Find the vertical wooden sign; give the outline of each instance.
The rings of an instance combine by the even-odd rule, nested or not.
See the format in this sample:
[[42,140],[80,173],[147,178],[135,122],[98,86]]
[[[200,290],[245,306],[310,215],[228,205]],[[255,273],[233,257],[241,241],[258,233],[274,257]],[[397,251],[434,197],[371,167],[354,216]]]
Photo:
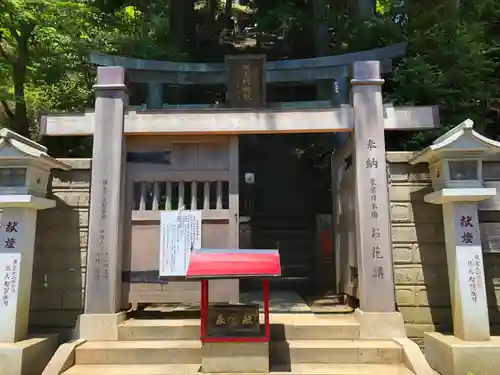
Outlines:
[[225,60],[226,68],[226,99],[227,105],[231,108],[261,108],[265,107],[265,90],[265,67],[266,59],[265,55],[239,55],[237,56],[226,56]]

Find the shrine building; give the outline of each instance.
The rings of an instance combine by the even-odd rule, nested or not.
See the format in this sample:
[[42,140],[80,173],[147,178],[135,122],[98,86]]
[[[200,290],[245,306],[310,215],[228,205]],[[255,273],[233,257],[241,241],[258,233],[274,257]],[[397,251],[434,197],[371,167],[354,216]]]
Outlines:
[[[49,149],[3,128],[0,132],[0,208],[4,245],[0,251],[0,267],[5,285],[0,313],[0,375],[157,375],[198,373],[253,373],[430,375],[497,374],[492,355],[500,351],[500,218],[497,188],[500,182],[500,144],[476,132],[468,118],[420,152],[386,152],[385,132],[433,130],[440,126],[437,106],[398,107],[382,101],[384,75],[392,70],[392,60],[405,54],[405,42],[378,49],[339,56],[274,62],[257,55],[228,56],[224,63],[177,63],[95,54],[90,59],[97,67],[94,108],[80,113],[48,113],[41,118],[40,133],[48,139],[70,136],[90,137],[93,145],[92,159],[54,159]],[[317,133],[331,134],[331,188],[326,199],[315,189],[294,150],[302,136]],[[273,102],[273,88],[290,83],[302,91],[318,82],[328,83],[329,96],[318,101]],[[182,104],[182,87],[188,90],[220,90],[220,103]]]

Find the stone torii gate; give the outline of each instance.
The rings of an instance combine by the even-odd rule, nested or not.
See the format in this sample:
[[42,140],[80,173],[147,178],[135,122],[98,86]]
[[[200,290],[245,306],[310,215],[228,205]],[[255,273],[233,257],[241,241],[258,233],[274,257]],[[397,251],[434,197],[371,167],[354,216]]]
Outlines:
[[[46,136],[93,136],[93,158],[89,229],[88,276],[97,271],[95,259],[99,257],[107,263],[108,277],[87,277],[85,309],[80,322],[80,335],[88,339],[115,339],[116,325],[124,318],[120,311],[122,232],[129,229],[123,227],[123,214],[125,161],[125,137],[149,135],[196,135],[217,134],[221,135],[349,132],[353,133],[351,145],[355,170],[355,201],[361,323],[361,335],[370,338],[405,336],[402,316],[395,311],[395,295],[393,271],[387,171],[386,166],[384,131],[432,129],[439,124],[437,107],[394,107],[383,104],[380,61],[360,61],[353,64],[351,84],[352,104],[320,109],[173,109],[134,111],[128,109],[128,94],[125,77],[126,69],[118,66],[98,67],[95,111],[83,113],[48,114],[41,119],[41,133]],[[389,330],[379,330],[382,313],[384,321],[391,326]]]
[[[314,108],[328,108],[350,103],[349,82],[351,65],[356,61],[379,60],[382,74],[392,71],[392,60],[405,55],[407,43],[403,42],[374,49],[338,55],[288,60],[266,61],[266,55],[229,55],[223,63],[204,63],[159,61],[96,53],[90,54],[90,61],[97,66],[121,66],[127,69],[127,85],[132,93],[129,110],[138,109],[267,108],[283,109]],[[313,280],[326,287],[332,285],[336,267],[332,266],[334,249],[322,253],[300,250],[314,247],[312,228],[307,226],[314,221],[312,207],[306,203],[308,197],[305,186],[298,186],[275,198],[279,188],[269,180],[266,170],[280,168],[279,181],[283,189],[298,167],[299,161],[287,160],[285,169],[278,166],[280,158],[293,158],[291,146],[287,141],[295,137],[283,137],[275,138],[253,135],[238,137],[239,180],[243,181],[244,172],[250,172],[259,176],[253,183],[240,186],[237,202],[241,202],[240,230],[246,233],[244,241],[252,241],[256,247],[268,247],[279,243],[283,261],[281,278],[277,282],[288,285],[292,284],[296,287],[307,288],[307,282]],[[266,99],[268,93],[279,87],[302,88],[306,93],[313,83],[320,83],[321,90],[316,93],[316,100],[275,102]],[[182,97],[209,88],[222,95],[226,93],[226,101],[217,104],[210,100],[202,99],[203,103],[183,103]],[[333,133],[328,137],[333,147],[337,148],[343,144],[349,133]],[[296,241],[289,240],[291,234],[290,219],[298,216],[302,218],[294,237]],[[329,271],[318,273],[323,275],[321,282],[313,270],[319,267]],[[266,152],[281,157],[264,162]],[[287,205],[286,211],[276,209],[281,203]],[[124,278],[128,280],[131,274],[125,271]],[[273,228],[280,225],[279,233]],[[273,216],[274,220],[270,221],[265,218]],[[312,265],[316,257],[316,268]]]

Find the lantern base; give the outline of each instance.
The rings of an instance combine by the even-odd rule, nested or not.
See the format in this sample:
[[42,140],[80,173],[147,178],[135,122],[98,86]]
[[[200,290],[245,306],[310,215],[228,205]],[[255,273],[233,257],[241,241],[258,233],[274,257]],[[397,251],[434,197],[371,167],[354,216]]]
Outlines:
[[57,335],[50,335],[42,337],[35,337],[13,343],[4,343],[0,342],[0,375],[27,375],[40,374],[44,369],[57,349],[58,343]]
[[441,333],[433,332],[427,332],[424,336],[426,358],[431,366],[442,375],[467,374],[468,373],[486,375],[494,375],[498,374],[498,361],[494,358],[500,358],[500,336],[492,336],[490,341],[464,341],[452,335],[445,335]]

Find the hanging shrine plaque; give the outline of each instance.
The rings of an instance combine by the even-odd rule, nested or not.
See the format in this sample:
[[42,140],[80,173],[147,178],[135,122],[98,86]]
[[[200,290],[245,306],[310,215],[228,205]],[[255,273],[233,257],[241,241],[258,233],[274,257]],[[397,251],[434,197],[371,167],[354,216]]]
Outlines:
[[201,228],[202,214],[201,210],[195,211],[181,210],[183,211],[166,211],[161,213],[160,261],[159,277],[178,277],[186,276],[187,269],[192,251],[201,248]]
[[226,56],[225,60],[226,70],[226,86],[227,102],[230,108],[261,108],[265,106],[265,66],[266,60],[265,55],[239,55],[235,56]]

